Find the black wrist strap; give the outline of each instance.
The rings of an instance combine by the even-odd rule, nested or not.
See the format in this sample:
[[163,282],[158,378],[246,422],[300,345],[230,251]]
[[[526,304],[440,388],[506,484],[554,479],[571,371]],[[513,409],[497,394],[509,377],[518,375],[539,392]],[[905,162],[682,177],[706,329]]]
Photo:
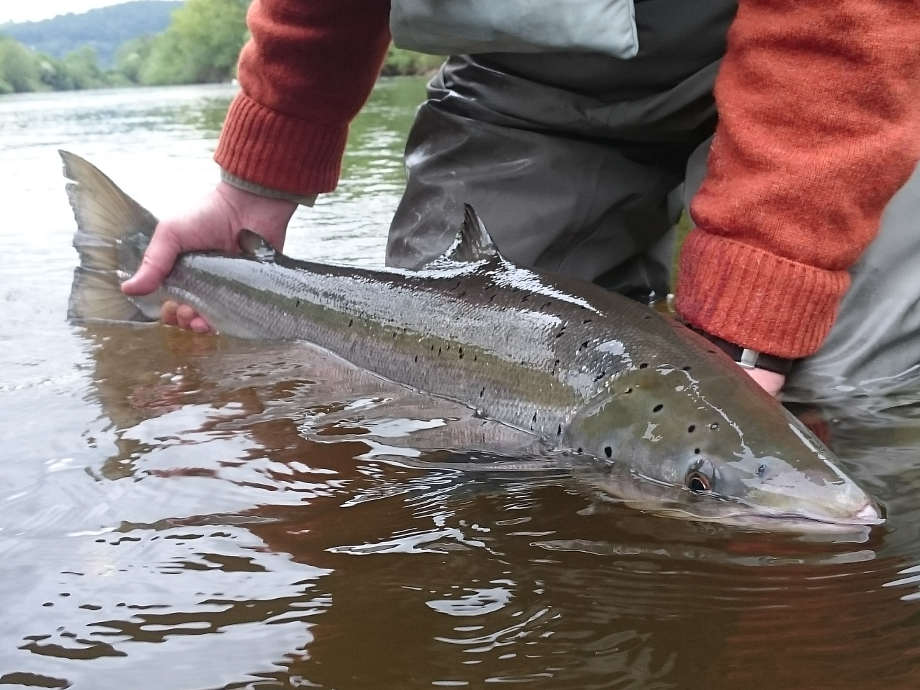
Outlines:
[[782,358],[742,347],[697,328],[691,327],[695,331],[720,348],[743,368],[760,368],[786,376],[790,372],[795,360]]

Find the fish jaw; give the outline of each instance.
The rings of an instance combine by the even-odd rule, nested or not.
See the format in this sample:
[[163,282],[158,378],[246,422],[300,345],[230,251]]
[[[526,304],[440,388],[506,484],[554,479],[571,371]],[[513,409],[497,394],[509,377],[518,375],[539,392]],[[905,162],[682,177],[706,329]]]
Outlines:
[[[837,466],[833,454],[808,429],[739,370],[726,369],[723,375],[694,379],[687,371],[664,365],[654,368],[628,371],[611,378],[595,398],[577,412],[567,430],[563,441],[571,447],[613,463],[646,481],[628,487],[629,499],[668,505],[668,513],[687,512],[687,518],[730,523],[757,523],[777,530],[784,522],[817,525],[875,525],[883,522],[882,511],[863,489]],[[608,491],[618,494],[616,482],[607,482]],[[713,500],[699,501],[704,496]]]

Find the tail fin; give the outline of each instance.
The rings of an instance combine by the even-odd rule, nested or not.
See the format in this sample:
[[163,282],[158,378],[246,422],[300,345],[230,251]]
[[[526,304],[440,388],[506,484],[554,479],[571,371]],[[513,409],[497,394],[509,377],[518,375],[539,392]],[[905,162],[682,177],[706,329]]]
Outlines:
[[80,257],[80,264],[75,270],[68,309],[68,318],[72,320],[147,320],[139,308],[120,291],[118,269],[133,271],[136,266],[120,266],[120,259],[125,253],[118,250],[122,240],[131,235],[151,236],[157,223],[156,218],[127,195],[97,168],[82,158],[66,151],[59,151],[64,163],[64,175],[71,181],[66,188],[78,227],[73,243]]

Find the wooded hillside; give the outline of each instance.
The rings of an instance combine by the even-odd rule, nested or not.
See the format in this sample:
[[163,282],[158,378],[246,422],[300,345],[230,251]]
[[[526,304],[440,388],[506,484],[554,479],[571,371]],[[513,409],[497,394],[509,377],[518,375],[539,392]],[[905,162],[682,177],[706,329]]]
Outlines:
[[65,14],[44,21],[0,24],[0,35],[8,36],[36,52],[60,58],[85,46],[93,48],[101,66],[108,67],[113,65],[117,49],[128,40],[164,31],[170,23],[171,13],[183,5],[182,1],[162,2],[147,0],[140,0],[91,10],[81,14]]

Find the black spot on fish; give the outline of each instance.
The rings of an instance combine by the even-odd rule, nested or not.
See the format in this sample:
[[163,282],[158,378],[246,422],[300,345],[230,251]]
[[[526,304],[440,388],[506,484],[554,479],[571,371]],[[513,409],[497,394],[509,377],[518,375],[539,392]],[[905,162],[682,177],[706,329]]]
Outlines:
[[701,449],[699,448],[695,448],[694,450],[694,454],[698,455],[701,453]]
[[525,294],[522,298],[521,301],[521,303],[527,302],[528,300],[528,295]]
[[565,332],[565,327],[563,326],[560,330],[555,336],[557,338],[561,337]]
[[644,363],[640,363],[639,368],[641,369],[645,369],[648,367],[648,363],[646,362],[642,362]]
[[534,413],[531,422],[531,429],[536,424],[537,420],[537,415],[538,414]]
[[442,353],[442,350],[440,346],[438,349],[438,355],[439,357]]
[[655,413],[660,412],[663,408],[663,404],[658,404],[653,408],[653,412]]
[[583,349],[587,349],[589,343],[587,342],[589,341],[585,341],[579,346],[579,350]]
[[687,429],[688,433],[693,433],[695,430],[695,425],[691,425],[693,424],[689,425]]
[[577,453],[581,454],[583,452],[583,448],[582,447],[578,447],[577,449]]
[[691,371],[691,366],[687,365],[689,366],[685,366],[681,369],[684,371],[688,371],[687,372]]
[[604,450],[605,455],[608,459],[612,457],[612,447],[610,446],[606,446],[605,445]]
[[350,319],[348,325],[348,327],[352,327],[353,323],[353,319]]
[[301,304],[301,300],[300,299],[296,299],[295,302],[295,303],[298,308]]
[[394,340],[397,336],[397,332],[394,332],[393,335]]
[[474,355],[474,362],[478,361],[478,355]]
[[417,363],[418,361],[418,355],[415,355],[414,358],[414,362]]
[[490,303],[493,302],[496,296],[497,295],[493,294],[489,297],[489,300],[488,300]]
[[562,430],[561,424],[560,423],[557,427],[557,436],[561,436]]
[[592,322],[592,319],[586,319],[582,321],[583,325],[586,324],[588,324]]
[[461,346],[459,349],[459,359],[463,359],[464,353],[463,354],[463,349]]
[[480,398],[484,397],[485,387],[481,388],[479,395]]
[[757,474],[759,477],[763,477],[767,469],[765,464],[760,464],[757,470]]
[[434,352],[434,346],[433,343],[430,347],[430,351]]

